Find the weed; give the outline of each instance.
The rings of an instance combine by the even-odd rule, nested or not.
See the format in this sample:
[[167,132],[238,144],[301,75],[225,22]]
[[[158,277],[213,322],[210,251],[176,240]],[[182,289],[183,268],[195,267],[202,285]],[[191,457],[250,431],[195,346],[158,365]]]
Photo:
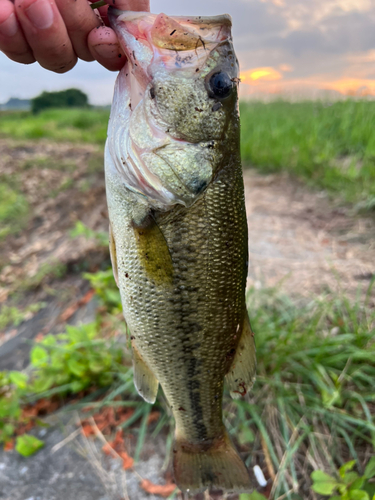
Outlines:
[[66,172],[74,172],[77,167],[76,163],[70,159],[63,159],[57,163],[55,159],[51,159],[50,157],[42,156],[37,157],[29,159],[24,162],[21,166],[22,170],[39,169],[45,169],[60,170]]
[[108,247],[108,233],[105,232],[95,231],[86,226],[82,221],[77,221],[75,227],[71,230],[69,234],[71,238],[75,238],[81,236],[87,239],[93,239],[97,242],[99,246],[104,247]]
[[5,305],[2,306],[0,312],[0,330],[2,330],[9,325],[15,326],[16,327],[24,321],[30,318],[33,314],[37,312],[41,309],[45,307],[46,303],[44,302],[39,302],[30,305],[23,310],[19,309],[18,307]]
[[1,226],[0,233],[0,240],[6,237],[7,235],[19,232],[27,223],[29,209],[28,204],[24,196],[8,184],[9,183],[0,182],[0,222]]
[[92,173],[103,172],[104,168],[104,160],[103,153],[101,152],[99,153],[93,153],[88,159],[88,172]]
[[34,436],[26,434],[17,437],[16,442],[16,446],[15,448],[18,453],[25,457],[27,457],[33,454],[37,451],[44,446],[44,442],[40,440]]
[[74,184],[74,180],[71,178],[67,178],[62,181],[62,183],[56,189],[52,189],[50,192],[50,197],[53,198],[54,198],[60,193],[71,188]]
[[22,414],[22,407],[29,403],[35,402],[43,398],[59,395],[60,397],[81,392],[88,388],[109,387],[122,374],[126,374],[128,369],[124,362],[124,354],[121,348],[106,340],[99,337],[100,328],[97,322],[76,327],[72,326],[66,326],[66,332],[55,336],[49,334],[33,347],[30,354],[30,366],[28,374],[18,371],[0,372],[0,442],[6,442],[12,437],[19,423],[25,420]]
[[25,160],[21,167],[24,170],[28,170],[34,168],[48,168],[52,166],[48,157],[43,156],[35,158]]
[[[342,465],[334,477],[327,474],[320,470],[314,471],[311,476],[313,481],[312,489],[317,493],[326,496],[330,496],[329,500],[375,500],[375,484],[369,481],[375,477],[375,457],[372,457],[368,463],[362,476],[352,470],[356,463],[355,459]],[[337,495],[331,496],[334,493],[340,493]]]
[[46,262],[41,265],[35,275],[26,278],[18,283],[16,289],[18,291],[26,291],[32,289],[38,288],[44,282],[49,278],[61,278],[65,275],[67,270],[67,266],[60,262],[53,261],[51,262]]
[[[256,383],[248,399],[232,401],[226,392],[224,400],[225,422],[231,434],[239,443],[248,465],[260,464],[268,477],[273,479],[272,498],[302,494],[304,499],[311,498],[309,473],[315,469],[334,471],[349,458],[356,459],[360,468],[369,453],[373,452],[375,444],[375,425],[373,417],[375,374],[375,311],[366,306],[372,292],[373,282],[368,289],[366,303],[352,302],[342,296],[331,297],[325,296],[317,299],[304,306],[298,306],[274,290],[261,291],[252,289],[248,292],[248,309],[256,335],[258,366]],[[121,302],[112,272],[108,270],[87,276],[99,295],[108,311],[121,312]],[[146,411],[140,403],[139,413],[133,416],[137,419]]]
[[257,492],[258,491],[253,491],[255,492],[249,494],[245,493],[241,494],[240,493],[239,500],[267,500],[267,498],[263,495]]
[[375,425],[372,413],[375,379],[375,311],[358,302],[353,304],[344,297],[323,297],[303,307],[298,307],[287,299],[270,290],[262,292],[250,289],[248,297],[249,313],[256,336],[258,365],[256,383],[248,400],[227,401],[226,421],[232,435],[242,437],[244,443],[248,440],[249,453],[245,463],[255,465],[259,455],[264,457],[262,466],[273,482],[271,499],[291,492],[303,494],[303,498],[310,498],[307,487],[310,483],[306,471],[315,469],[336,470],[336,465],[342,465],[349,456],[357,461],[360,467],[368,453],[373,452],[375,443]]
[[118,288],[113,277],[112,269],[108,269],[108,270],[95,273],[88,273],[84,274],[84,277],[89,280],[92,286],[97,294],[101,299],[102,303],[111,314],[116,314],[122,311],[122,307],[120,293]]
[[67,325],[65,333],[56,336],[49,335],[31,349],[30,358],[33,369],[32,382],[28,385],[32,393],[39,394],[49,390],[53,387],[64,387],[64,391],[74,393],[80,392],[90,386],[108,386],[114,381],[111,372],[116,364],[121,362],[122,356],[120,349],[104,349],[105,343],[103,339],[98,338],[98,326],[96,322],[76,327]]

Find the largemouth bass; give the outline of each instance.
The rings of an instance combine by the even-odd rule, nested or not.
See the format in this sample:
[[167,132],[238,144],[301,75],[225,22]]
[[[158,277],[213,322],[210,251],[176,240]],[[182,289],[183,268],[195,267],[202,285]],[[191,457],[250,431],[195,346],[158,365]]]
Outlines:
[[123,12],[110,7],[109,18],[128,60],[117,78],[108,131],[105,158],[106,185],[110,224],[110,246],[113,269],[121,294],[125,320],[131,333],[135,387],[147,402],[154,403],[160,383],[173,413],[176,426],[173,460],[175,480],[182,491],[198,492],[210,488],[241,492],[252,490],[247,469],[232,444],[222,421],[222,396],[225,377],[233,398],[244,396],[252,385],[255,373],[255,348],[245,303],[245,288],[248,264],[248,241],[240,151],[238,103],[238,65],[231,38],[231,18],[227,15],[212,17],[171,17],[140,12]]

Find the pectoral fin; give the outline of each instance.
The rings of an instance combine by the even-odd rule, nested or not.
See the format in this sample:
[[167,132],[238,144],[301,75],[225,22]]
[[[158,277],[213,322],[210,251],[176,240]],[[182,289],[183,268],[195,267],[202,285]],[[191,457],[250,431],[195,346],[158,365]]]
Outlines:
[[119,286],[118,283],[118,274],[117,259],[115,242],[113,234],[111,222],[109,225],[109,245],[110,255],[112,266],[113,273],[117,286]]
[[139,258],[146,272],[148,277],[158,285],[170,286],[173,282],[174,269],[167,242],[161,230],[152,217],[148,216],[139,227],[133,226],[137,245]]
[[226,375],[226,380],[229,387],[231,397],[237,399],[245,395],[251,388],[255,379],[256,369],[256,351],[254,339],[254,335],[252,331],[247,311],[245,309],[241,335],[233,361]]
[[150,369],[144,361],[137,350],[133,344],[132,348],[133,352],[134,383],[138,392],[147,402],[152,404],[155,402],[158,390],[158,381]]

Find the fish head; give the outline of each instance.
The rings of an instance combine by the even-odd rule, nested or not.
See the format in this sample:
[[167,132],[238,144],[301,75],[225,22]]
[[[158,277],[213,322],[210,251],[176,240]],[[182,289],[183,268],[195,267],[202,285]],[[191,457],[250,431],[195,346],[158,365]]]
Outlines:
[[[166,209],[177,203],[189,206],[201,195],[227,160],[231,152],[238,152],[239,121],[238,116],[238,62],[234,52],[231,34],[231,18],[227,15],[208,17],[170,17],[164,14],[154,15],[149,13],[120,11],[110,7],[109,18],[128,60],[120,74],[114,97],[115,121],[121,114],[123,134],[122,139],[117,135],[118,139],[123,141],[123,163],[133,163],[132,169],[140,171],[144,181],[130,188],[144,196],[153,207]],[[125,107],[127,112],[120,112]]]

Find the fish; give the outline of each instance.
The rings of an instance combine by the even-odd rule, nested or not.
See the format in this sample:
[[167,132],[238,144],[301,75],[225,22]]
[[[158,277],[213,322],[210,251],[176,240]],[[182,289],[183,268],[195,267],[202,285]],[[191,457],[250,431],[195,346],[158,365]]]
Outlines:
[[210,489],[218,489],[229,492],[250,492],[253,488],[248,471],[235,448],[223,423],[222,406],[224,378],[233,398],[243,398],[254,383],[256,367],[255,343],[246,307],[245,291],[248,268],[248,234],[240,151],[240,127],[238,103],[239,65],[233,47],[230,16],[194,17],[171,17],[164,14],[124,11],[110,7],[108,13],[110,23],[128,60],[116,79],[105,150],[105,172],[109,222],[110,251],[114,275],[120,291],[124,316],[130,335],[135,387],[145,401],[154,404],[160,384],[176,422],[172,457],[175,482],[183,492],[195,493]]

